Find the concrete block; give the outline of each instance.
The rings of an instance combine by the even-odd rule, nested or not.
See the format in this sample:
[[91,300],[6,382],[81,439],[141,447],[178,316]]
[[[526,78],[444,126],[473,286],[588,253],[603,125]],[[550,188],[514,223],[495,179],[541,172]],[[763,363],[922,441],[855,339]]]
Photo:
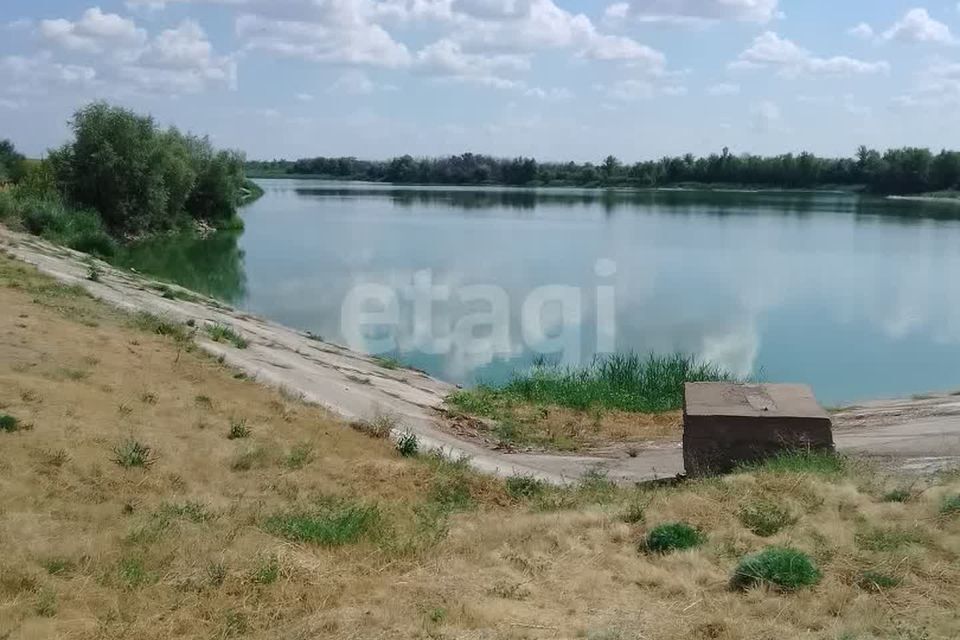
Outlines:
[[788,451],[802,449],[833,451],[832,425],[828,414],[817,402],[810,388],[806,385],[778,384],[686,383],[685,388],[683,451],[686,472],[690,477],[729,472],[739,464],[758,461]]

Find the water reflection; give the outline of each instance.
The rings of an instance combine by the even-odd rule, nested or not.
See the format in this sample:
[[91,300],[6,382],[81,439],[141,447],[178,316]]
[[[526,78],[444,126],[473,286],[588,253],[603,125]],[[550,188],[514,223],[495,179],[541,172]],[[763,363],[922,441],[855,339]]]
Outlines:
[[244,267],[244,253],[237,245],[241,234],[237,232],[219,232],[206,237],[201,237],[192,233],[166,236],[132,246],[122,251],[115,261],[120,266],[131,267],[159,278],[170,281],[229,303],[241,303],[247,296],[247,279]]
[[[616,348],[658,352],[685,351],[714,361],[738,373],[772,380],[809,382],[825,402],[843,402],[960,386],[960,297],[950,275],[960,270],[960,207],[950,204],[902,202],[840,193],[639,192],[542,189],[411,188],[287,180],[261,181],[267,195],[243,213],[248,228],[241,237],[220,234],[205,241],[170,239],[138,248],[130,264],[219,297],[283,323],[342,342],[341,309],[348,292],[364,282],[385,285],[401,293],[411,290],[416,274],[429,271],[435,284],[447,287],[455,294],[428,317],[414,315],[410,301],[401,302],[396,356],[435,375],[460,383],[501,380],[536,357],[522,339],[521,304],[534,288],[556,284],[578,288],[583,294],[581,357],[590,359],[597,334],[595,300],[599,285],[616,288]],[[493,353],[471,353],[457,347],[437,353],[430,342],[470,310],[455,295],[473,284],[499,287],[510,301],[510,343]],[[599,277],[594,267],[601,258],[613,261],[618,269],[611,277]]]

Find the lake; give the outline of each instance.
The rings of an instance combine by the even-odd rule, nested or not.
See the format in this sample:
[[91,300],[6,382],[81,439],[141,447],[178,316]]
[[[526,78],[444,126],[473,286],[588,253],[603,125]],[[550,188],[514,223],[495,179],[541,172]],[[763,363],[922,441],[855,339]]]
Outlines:
[[822,403],[837,405],[862,400],[960,388],[960,291],[952,285],[960,265],[960,207],[951,203],[918,203],[836,193],[654,192],[598,191],[573,189],[431,188],[278,179],[258,181],[266,195],[243,211],[244,233],[221,233],[205,239],[178,237],[155,240],[132,249],[120,259],[125,264],[215,296],[241,308],[342,344],[379,352],[455,383],[499,382],[538,359],[569,363],[589,362],[598,350],[692,353],[740,375],[771,382],[811,383]]

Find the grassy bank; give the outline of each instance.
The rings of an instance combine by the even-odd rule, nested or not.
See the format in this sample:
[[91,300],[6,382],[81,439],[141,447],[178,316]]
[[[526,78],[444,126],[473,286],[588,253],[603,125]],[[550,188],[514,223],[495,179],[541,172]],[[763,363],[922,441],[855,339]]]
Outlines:
[[390,440],[354,431],[318,408],[236,376],[229,368],[191,348],[191,328],[116,312],[84,294],[0,255],[0,305],[7,320],[0,335],[0,563],[0,638],[336,638],[555,638],[687,640],[691,638],[952,638],[956,633],[960,580],[960,475],[923,480],[885,476],[855,460],[809,455],[790,456],[722,478],[661,487],[615,487],[599,471],[568,487],[549,487],[524,476],[500,480],[475,474],[465,464],[407,450],[404,457]]
[[[455,393],[446,402],[458,411],[495,420],[494,436],[507,444],[543,446],[567,450],[573,450],[609,441],[649,440],[675,436],[679,425],[677,412],[683,405],[683,386],[685,382],[729,380],[733,377],[718,368],[682,354],[663,356],[628,353],[600,357],[586,367],[568,368],[542,364],[515,376],[503,386],[483,386]],[[642,419],[633,414],[649,414]]]

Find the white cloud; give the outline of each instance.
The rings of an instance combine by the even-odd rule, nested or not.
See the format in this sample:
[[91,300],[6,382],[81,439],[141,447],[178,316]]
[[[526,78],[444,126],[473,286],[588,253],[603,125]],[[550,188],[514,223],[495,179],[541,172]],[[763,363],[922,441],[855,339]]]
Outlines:
[[957,44],[957,40],[953,35],[947,25],[932,18],[925,8],[915,8],[910,10],[897,22],[889,29],[882,34],[881,38],[886,41],[896,41],[908,43],[927,43],[951,45]]
[[781,75],[791,77],[803,74],[845,76],[849,75],[887,73],[890,68],[886,61],[867,62],[845,56],[836,56],[828,58],[817,57],[788,39],[782,38],[773,32],[768,31],[756,37],[750,48],[741,53],[737,60],[729,65],[733,69],[748,69],[769,68],[777,70]]
[[725,96],[738,95],[742,89],[739,84],[729,83],[720,83],[709,86],[707,89],[707,94],[713,96]]
[[[319,62],[338,62],[389,67],[401,67],[409,64],[411,58],[406,46],[394,40],[384,28],[368,20],[369,16],[356,12],[331,7],[327,14],[319,16],[316,21],[276,19],[256,14],[245,14],[238,17],[236,23],[236,34],[245,41],[245,49],[263,51],[282,56],[296,57]],[[345,5],[344,1],[331,4]]]
[[146,31],[137,27],[134,21],[115,14],[105,13],[97,6],[85,11],[79,20],[74,22],[64,19],[41,20],[38,31],[41,37],[58,46],[73,51],[88,53],[98,53],[110,50],[116,51],[140,47],[147,39]]
[[931,108],[935,109],[948,107],[953,110],[960,106],[960,63],[937,60],[917,75],[917,81],[910,91],[894,98],[894,104],[904,107],[910,107]]
[[779,16],[778,0],[630,0],[626,2],[618,2],[609,6],[605,13],[606,19],[618,19],[633,18],[648,22],[697,23],[720,21],[736,21],[766,23]]
[[595,34],[589,38],[588,42],[581,52],[581,56],[596,60],[614,60],[629,61],[656,71],[662,70],[666,63],[666,58],[662,53],[626,37],[609,35]]
[[31,56],[11,55],[0,58],[0,83],[8,94],[27,96],[47,94],[50,87],[61,87],[73,89],[79,89],[91,87],[97,79],[97,72],[94,68],[83,65],[61,63],[53,60],[49,53],[41,53]]
[[782,118],[782,116],[779,106],[774,102],[767,100],[751,105],[750,110],[750,122],[751,128],[759,132],[767,132],[778,128]]
[[523,56],[508,54],[485,55],[465,52],[459,42],[444,38],[425,47],[416,54],[415,68],[422,73],[447,79],[470,82],[496,88],[512,88],[521,85],[516,81],[502,77],[500,72],[521,71],[529,69],[529,61]]
[[873,28],[869,24],[862,22],[851,28],[846,32],[852,36],[860,39],[871,40],[875,38],[875,33]]
[[311,102],[315,99],[314,95],[307,93],[297,93],[295,96],[298,101],[305,102]]
[[855,97],[850,92],[839,96],[799,96],[797,101],[807,104],[819,106],[839,108],[843,112],[858,117],[870,117],[874,111],[869,107],[857,103]]
[[[85,11],[76,22],[65,19],[43,20],[37,32],[44,41],[75,56],[84,56],[85,69],[94,69],[96,78],[116,92],[136,91],[169,94],[197,93],[216,86],[235,88],[237,74],[235,61],[229,56],[218,56],[203,29],[193,20],[185,20],[174,28],[165,29],[151,39],[145,29],[141,28],[131,19],[104,12],[95,7]],[[77,65],[61,65],[67,68]]]

